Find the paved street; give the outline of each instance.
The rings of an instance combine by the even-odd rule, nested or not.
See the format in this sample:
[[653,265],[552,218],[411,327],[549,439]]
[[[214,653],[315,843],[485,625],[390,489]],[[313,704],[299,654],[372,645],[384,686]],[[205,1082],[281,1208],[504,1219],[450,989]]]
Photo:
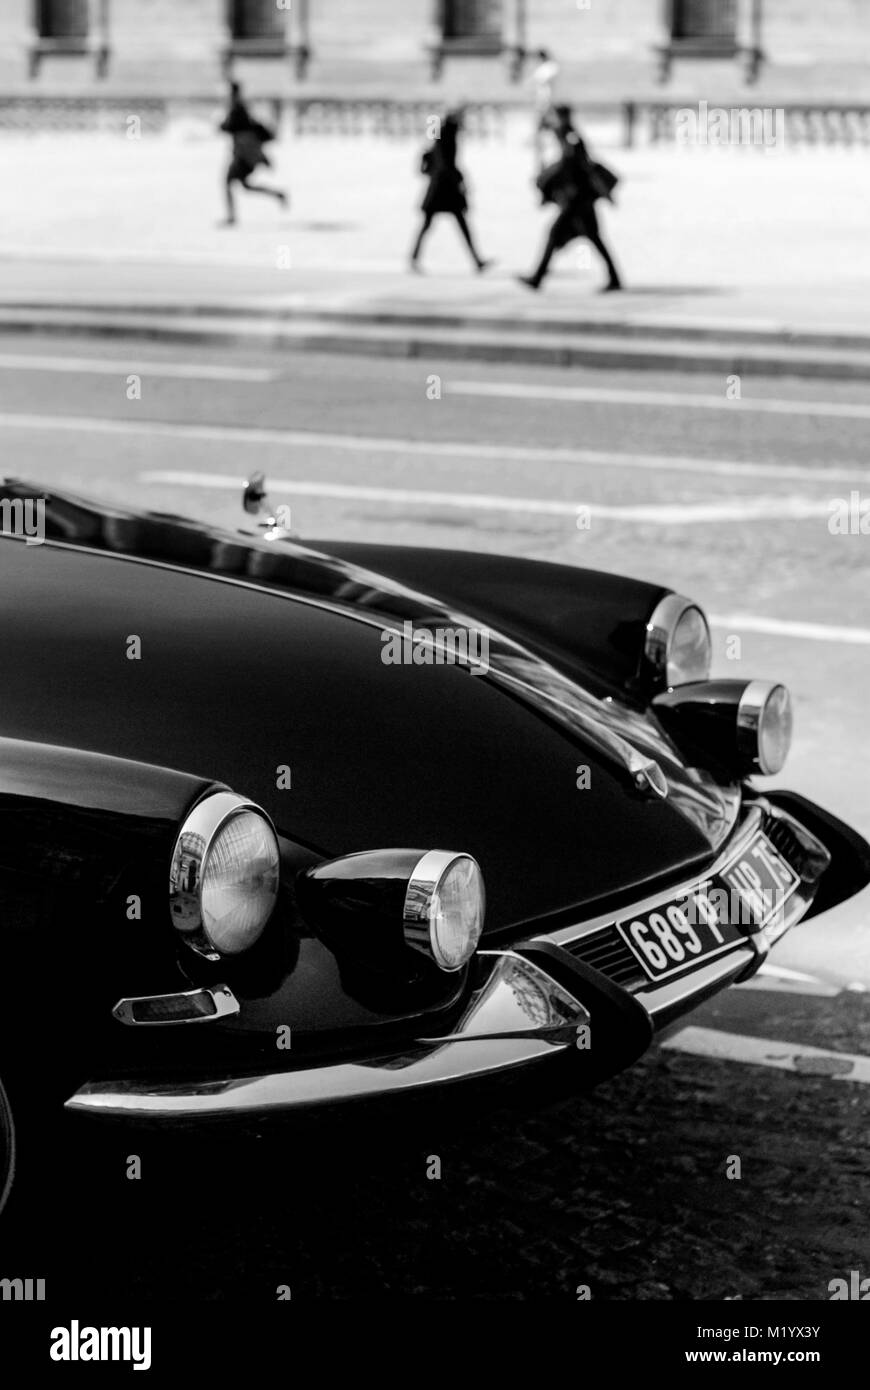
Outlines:
[[[812,796],[870,834],[870,798],[864,766],[870,621],[870,539],[828,530],[833,503],[870,489],[866,444],[870,390],[858,384],[743,378],[739,401],[714,377],[542,370],[477,364],[236,353],[5,335],[0,341],[0,429],[5,472],[109,498],[238,524],[241,479],[254,468],[266,469],[273,501],[291,504],[294,529],[305,538],[344,537],[501,551],[626,572],[667,583],[702,600],[713,617],[717,673],[782,678],[793,688],[797,709],[796,746],[783,783]],[[144,1181],[134,1211],[118,1174],[131,1140],[121,1135],[92,1176],[109,1213],[123,1194],[127,1263],[95,1277],[143,1295],[272,1299],[282,1283],[297,1297],[399,1294],[567,1297],[583,1282],[600,1298],[826,1298],[830,1279],[870,1265],[866,1231],[870,988],[870,924],[850,912],[798,928],[776,949],[764,977],[700,1010],[687,1031],[593,1095],[545,1109],[528,1121],[509,1110],[454,1126],[437,1114],[387,1133],[339,1137],[309,1157],[292,1140],[212,1153],[207,1173],[191,1157],[199,1201],[193,1212],[180,1182],[178,1208],[154,1210]],[[94,1239],[92,1214],[85,1207],[66,1216],[70,1238]],[[170,1159],[147,1141],[163,1202]],[[427,1155],[442,1158],[443,1180],[426,1180]],[[186,1254],[183,1267],[166,1256],[182,1230]],[[726,659],[726,638],[742,639],[740,661]],[[724,1176],[731,1155],[742,1158],[741,1180]],[[591,527],[577,530],[577,507],[590,507]],[[229,1209],[221,1197],[231,1179],[239,1196]],[[136,376],[142,399],[127,399]]]

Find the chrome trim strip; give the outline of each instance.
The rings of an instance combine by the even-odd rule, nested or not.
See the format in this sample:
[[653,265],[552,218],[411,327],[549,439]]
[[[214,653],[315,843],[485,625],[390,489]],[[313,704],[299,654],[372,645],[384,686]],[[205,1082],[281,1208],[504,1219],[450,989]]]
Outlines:
[[478,957],[479,982],[455,1031],[445,1036],[414,1040],[402,1051],[370,1059],[253,1076],[230,1076],[204,1081],[145,1081],[134,1078],[89,1081],[67,1100],[65,1108],[71,1112],[140,1119],[230,1119],[249,1114],[265,1115],[301,1107],[315,1107],[370,1097],[402,1093],[444,1083],[502,1073],[526,1064],[569,1052],[576,1046],[579,1028],[590,1023],[590,1014],[572,994],[539,966],[514,952],[482,952]]
[[712,960],[708,966],[701,966],[677,979],[666,980],[659,986],[637,992],[634,997],[646,1008],[654,1022],[659,1015],[684,1006],[689,1009],[693,997],[704,993],[714,986],[734,976],[752,973],[762,962],[752,945],[736,943],[728,953]]

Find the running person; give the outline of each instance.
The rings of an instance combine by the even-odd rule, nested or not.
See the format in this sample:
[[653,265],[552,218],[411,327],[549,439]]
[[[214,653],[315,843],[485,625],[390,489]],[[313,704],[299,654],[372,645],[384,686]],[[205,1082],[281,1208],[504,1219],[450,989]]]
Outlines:
[[225,189],[227,215],[224,225],[235,225],[236,217],[232,184],[238,183],[248,191],[275,198],[285,208],[288,202],[285,191],[249,182],[256,168],[261,165],[272,167],[264,150],[263,145],[273,138],[272,133],[252,118],[242,98],[240,85],[234,81],[230,87],[230,109],[219,130],[231,135],[233,144],[232,155],[226,174]]

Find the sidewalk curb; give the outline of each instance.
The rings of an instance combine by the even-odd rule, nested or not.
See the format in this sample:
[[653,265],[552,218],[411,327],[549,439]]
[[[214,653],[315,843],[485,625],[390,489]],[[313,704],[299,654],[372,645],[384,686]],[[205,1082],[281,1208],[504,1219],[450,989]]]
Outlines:
[[0,334],[43,333],[99,339],[125,339],[191,346],[232,347],[267,351],[307,352],[499,362],[541,366],[697,372],[727,375],[759,374],[820,379],[870,380],[870,346],[859,351],[761,341],[743,341],[730,335],[725,342],[687,335],[682,338],[630,336],[620,339],[612,323],[602,331],[566,332],[550,322],[547,331],[487,331],[475,320],[473,328],[430,327],[425,321],[410,324],[379,321],[376,316],[313,313],[288,317],[272,314],[255,316],[239,311],[211,314],[156,313],[140,308],[135,312],[0,308]]
[[433,330],[577,336],[596,335],[637,339],[668,340],[774,346],[779,348],[870,353],[870,333],[831,329],[818,332],[786,325],[748,324],[739,320],[682,318],[607,318],[594,315],[570,319],[551,316],[513,316],[484,309],[475,313],[419,309],[405,310],[372,306],[338,308],[315,303],[274,306],[259,298],[226,303],[134,301],[78,301],[56,304],[49,301],[20,301],[0,306],[0,314],[13,313],[143,317],[166,319],[213,319],[267,321],[274,326],[296,325],[299,321],[381,328],[400,328],[416,333]]

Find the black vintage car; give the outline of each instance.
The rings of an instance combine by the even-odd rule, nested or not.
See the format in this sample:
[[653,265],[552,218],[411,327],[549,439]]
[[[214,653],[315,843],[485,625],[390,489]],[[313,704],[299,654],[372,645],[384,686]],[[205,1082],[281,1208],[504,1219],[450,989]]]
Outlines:
[[45,1111],[164,1126],[322,1116],[324,1108],[357,1101],[372,1105],[445,1087],[462,1096],[515,1084],[535,1102],[550,1088],[585,1088],[625,1067],[704,998],[754,973],[782,932],[860,891],[870,881],[870,847],[850,828],[799,795],[761,790],[755,777],[780,772],[792,735],[788,692],[761,680],[710,680],[711,640],[702,609],[666,589],[618,576],[498,556],[294,539],[268,514],[260,478],[246,488],[247,531],[217,530],[174,516],[109,508],[13,479],[4,482],[0,547],[0,925],[3,991],[0,1040],[0,1190],[9,1190],[18,1133],[26,1163],[28,1127]]

